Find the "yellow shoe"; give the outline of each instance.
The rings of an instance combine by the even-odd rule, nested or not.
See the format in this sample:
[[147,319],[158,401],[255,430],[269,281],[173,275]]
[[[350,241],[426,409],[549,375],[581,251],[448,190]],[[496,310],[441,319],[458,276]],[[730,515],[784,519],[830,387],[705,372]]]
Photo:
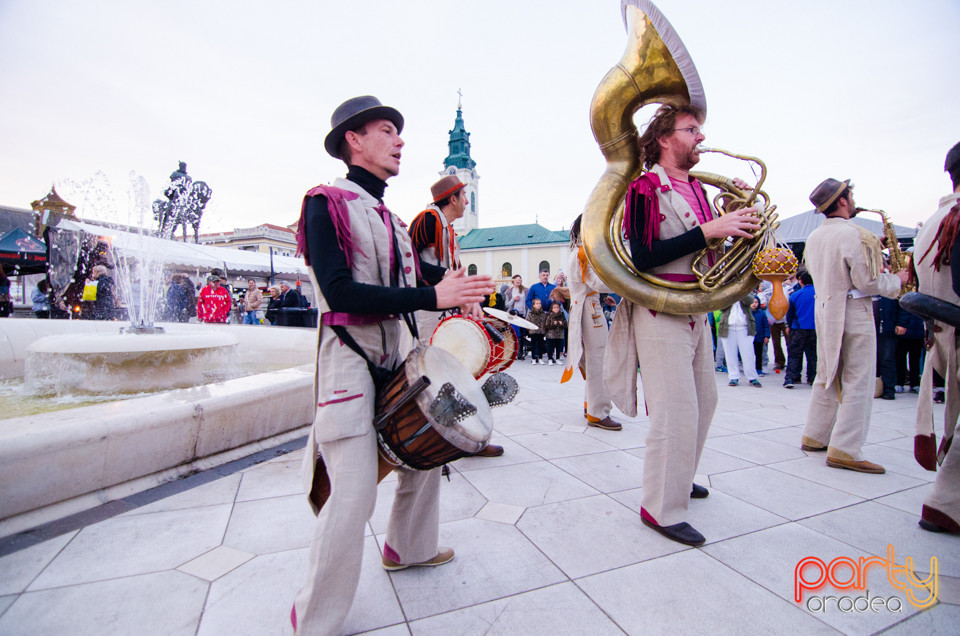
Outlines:
[[454,549],[441,546],[436,556],[429,560],[424,562],[408,564],[402,564],[391,560],[386,557],[382,557],[382,564],[384,569],[388,571],[396,571],[406,569],[412,567],[432,567],[442,565],[451,561],[454,557]]

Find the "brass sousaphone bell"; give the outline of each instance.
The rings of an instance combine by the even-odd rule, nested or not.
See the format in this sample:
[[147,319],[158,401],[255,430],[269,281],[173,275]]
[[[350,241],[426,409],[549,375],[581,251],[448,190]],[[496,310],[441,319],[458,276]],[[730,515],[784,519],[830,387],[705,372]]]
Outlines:
[[695,260],[696,282],[673,282],[636,270],[624,244],[620,229],[625,195],[629,185],[641,172],[637,129],[633,122],[634,113],[648,104],[692,104],[706,112],[706,102],[702,85],[694,64],[676,32],[656,6],[648,0],[622,0],[621,6],[628,35],[626,50],[620,62],[607,73],[596,90],[591,105],[591,128],[607,163],[607,168],[592,192],[585,207],[582,221],[585,252],[591,265],[606,285],[626,299],[659,312],[674,314],[697,314],[728,307],[755,289],[760,281],[752,274],[751,263],[756,253],[772,240],[772,232],[778,225],[768,198],[761,188],[767,170],[759,159],[712,149],[704,149],[760,164],[762,175],[754,190],[742,191],[728,177],[702,172],[690,172],[701,182],[721,189],[713,205],[723,212],[752,206],[756,202],[762,204],[761,227],[751,239],[737,239],[718,261],[707,270],[702,255]]

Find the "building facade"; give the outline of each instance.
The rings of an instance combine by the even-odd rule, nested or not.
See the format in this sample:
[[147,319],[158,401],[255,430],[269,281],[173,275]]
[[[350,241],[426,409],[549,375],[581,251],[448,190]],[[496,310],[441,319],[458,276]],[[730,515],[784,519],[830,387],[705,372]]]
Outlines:
[[269,253],[272,248],[273,255],[294,256],[296,249],[296,232],[288,227],[269,224],[262,224],[252,228],[238,228],[231,232],[222,232],[199,235],[200,244],[212,245],[262,253]]
[[569,239],[569,231],[552,231],[537,224],[474,229],[460,239],[462,265],[467,268],[469,274],[488,274],[499,282],[508,280],[519,273],[527,286],[537,281],[540,270],[547,269],[551,274],[551,280],[566,267]]

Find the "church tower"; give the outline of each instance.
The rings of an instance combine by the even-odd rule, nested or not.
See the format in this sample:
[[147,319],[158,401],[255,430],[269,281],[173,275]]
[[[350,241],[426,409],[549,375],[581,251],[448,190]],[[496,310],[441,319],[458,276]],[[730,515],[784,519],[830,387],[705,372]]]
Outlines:
[[476,162],[470,157],[470,134],[465,129],[462,113],[462,107],[458,100],[457,111],[453,129],[449,131],[449,154],[444,160],[444,169],[440,172],[440,176],[455,175],[466,185],[465,189],[470,202],[466,209],[463,217],[455,221],[453,225],[458,235],[463,236],[471,230],[479,227],[478,214],[479,209],[478,186],[479,176],[475,168]]

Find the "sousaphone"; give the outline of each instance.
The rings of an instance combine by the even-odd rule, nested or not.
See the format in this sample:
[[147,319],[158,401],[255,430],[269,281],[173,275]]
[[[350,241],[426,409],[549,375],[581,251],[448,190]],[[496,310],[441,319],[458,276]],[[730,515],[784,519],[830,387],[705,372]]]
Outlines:
[[[621,61],[609,71],[598,86],[591,104],[591,128],[608,165],[585,206],[582,222],[585,252],[591,265],[606,285],[626,299],[659,312],[675,314],[697,314],[728,307],[752,291],[759,283],[752,270],[752,261],[758,251],[772,242],[772,232],[778,225],[767,195],[760,188],[767,172],[759,159],[712,149],[704,149],[760,164],[763,173],[754,190],[740,190],[729,178],[706,172],[690,172],[701,182],[721,189],[713,201],[716,214],[759,204],[761,228],[749,239],[736,239],[717,262],[707,269],[705,257],[695,259],[696,282],[668,281],[636,269],[624,244],[621,227],[625,195],[629,185],[641,172],[637,130],[632,117],[641,108],[650,104],[691,104],[707,112],[704,91],[694,63],[674,29],[650,0],[622,0],[621,7],[629,38]],[[721,247],[715,243],[707,249]]]

